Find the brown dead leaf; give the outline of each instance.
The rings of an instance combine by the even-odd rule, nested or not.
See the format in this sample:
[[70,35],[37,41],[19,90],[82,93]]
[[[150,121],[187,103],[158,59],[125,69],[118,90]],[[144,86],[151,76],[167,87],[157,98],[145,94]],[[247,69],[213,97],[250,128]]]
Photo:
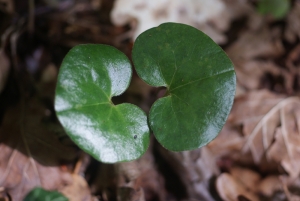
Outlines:
[[247,190],[245,186],[234,178],[234,177],[227,173],[223,173],[217,178],[216,183],[216,188],[221,198],[225,201],[239,201],[239,196],[242,196],[252,201],[257,201],[259,200],[257,196],[253,193],[252,192]]
[[4,119],[0,128],[0,186],[4,187],[7,192],[12,196],[14,201],[22,200],[23,196],[35,186],[40,186],[48,190],[53,190],[63,186],[70,181],[71,177],[69,173],[62,171],[58,166],[64,161],[69,161],[76,157],[76,151],[65,134],[62,128],[57,122],[52,120],[51,110],[37,98],[30,98],[27,105],[20,104],[12,108],[7,109]]
[[280,57],[286,52],[282,43],[281,32],[279,27],[270,28],[266,25],[266,21],[256,14],[252,14],[258,18],[254,20],[254,28],[248,27],[246,32],[240,33],[236,41],[231,44],[226,48],[226,52],[233,62],[236,70],[238,84],[247,90],[251,90],[265,88],[281,93],[286,92],[289,94],[293,93],[294,81],[293,75],[286,69],[271,60]]
[[290,51],[285,63],[289,70],[291,75],[292,75],[291,79],[290,79],[293,83],[294,91],[297,93],[300,87],[300,70],[299,72],[300,64],[300,44],[297,45],[297,46]]
[[287,26],[285,30],[285,37],[290,43],[294,43],[296,40],[300,38],[300,3],[299,1],[295,1],[294,6],[293,6],[291,11],[288,13],[287,20]]
[[294,73],[298,73],[300,72],[296,69],[299,67],[300,63],[300,44],[299,44],[294,48],[292,49],[287,58],[286,63],[286,64],[290,71],[292,71]]
[[243,146],[245,143],[245,137],[241,134],[239,129],[236,127],[234,127],[228,123],[226,123],[221,131],[217,137],[205,147],[210,150],[212,156],[210,157],[211,163],[214,163],[218,165],[218,168],[227,170],[231,168],[234,164],[234,161],[238,161],[242,162],[241,159],[242,157],[243,161],[247,161],[252,160],[250,154],[245,155],[245,154],[241,157],[241,150]]
[[[291,74],[281,68],[271,61],[246,60],[240,60],[235,62],[235,68],[239,84],[249,90],[260,89],[258,88],[265,87],[270,87],[274,88],[275,91],[281,91],[288,90],[288,92],[291,92],[293,87],[293,79],[291,79],[290,75]],[[270,84],[275,84],[275,86],[265,86],[265,78],[267,74],[271,75],[278,78],[282,77],[284,80],[283,86],[278,85],[277,83],[272,83]]]
[[249,60],[257,58],[257,57],[262,58],[273,58],[283,54],[284,52],[284,48],[280,36],[280,30],[272,30],[265,28],[254,31],[251,31],[241,34],[237,41],[236,41],[230,46],[226,50],[228,56],[232,59],[234,63],[241,60]]
[[11,196],[14,201],[22,201],[24,197],[33,187],[40,186],[48,190],[55,190],[71,182],[72,181],[71,174],[62,170],[59,166],[44,166],[39,163],[32,158],[27,156],[21,152],[8,146],[4,144],[0,144],[0,186],[4,187],[5,191]]
[[225,124],[223,128],[217,137],[207,145],[207,147],[211,152],[214,156],[215,158],[219,158],[223,156],[229,155],[235,157],[233,156],[237,153],[239,154],[241,149],[243,146],[245,142],[245,138],[234,128],[229,125],[230,124]]

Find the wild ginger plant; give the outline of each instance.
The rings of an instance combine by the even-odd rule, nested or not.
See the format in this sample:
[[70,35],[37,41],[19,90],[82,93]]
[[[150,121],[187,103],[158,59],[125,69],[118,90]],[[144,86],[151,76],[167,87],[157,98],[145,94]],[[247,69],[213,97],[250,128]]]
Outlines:
[[132,69],[130,61],[125,55],[114,47],[98,44],[90,44],[78,45],[71,49],[64,59],[59,72],[56,90],[55,105],[56,113],[66,132],[75,143],[83,150],[99,161],[110,163],[129,161],[139,158],[147,149],[149,145],[150,129],[154,133],[155,137],[162,146],[171,151],[182,151],[196,149],[205,145],[216,137],[224,125],[233,104],[236,82],[235,72],[232,63],[224,51],[206,35],[197,29],[187,25],[175,23],[164,23],[157,27],[148,30],[139,35],[134,44],[132,52],[132,58],[135,69],[142,80],[153,87],[165,87],[167,91],[165,96],[157,100],[152,106],[148,116],[138,107],[132,104],[126,103],[114,105],[111,99],[125,92],[130,82],[132,74]]

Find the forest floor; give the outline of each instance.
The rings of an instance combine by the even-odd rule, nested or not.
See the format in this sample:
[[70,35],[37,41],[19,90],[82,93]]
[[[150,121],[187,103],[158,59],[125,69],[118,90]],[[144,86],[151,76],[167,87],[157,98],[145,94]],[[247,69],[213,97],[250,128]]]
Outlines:
[[[293,0],[288,12],[283,18],[277,19],[269,15],[258,14],[257,1],[235,0],[213,0],[203,1],[202,5],[193,5],[193,1],[185,1],[177,6],[182,7],[189,5],[188,9],[174,10],[168,0],[163,4],[154,1],[148,4],[141,1],[118,0],[119,5],[110,0],[14,0],[0,0],[0,32],[1,36],[0,61],[0,200],[20,201],[34,186],[40,186],[48,190],[56,190],[62,193],[72,201],[106,201],[110,200],[147,201],[203,200],[250,201],[293,201],[300,200],[300,14],[300,0]],[[224,49],[234,64],[237,77],[237,88],[233,108],[225,125],[218,137],[206,146],[196,150],[178,153],[167,151],[151,135],[151,144],[146,154],[136,161],[114,164],[106,164],[98,162],[80,150],[66,135],[56,117],[53,105],[57,75],[62,60],[68,51],[77,44],[90,43],[108,44],[118,48],[130,58],[134,40],[141,31],[166,21],[175,21],[193,25],[208,34]],[[132,82],[127,91],[112,101],[116,103],[127,102],[135,104],[148,112],[153,102],[162,95],[160,90],[143,83],[134,71]],[[200,18],[193,8],[206,6]]]

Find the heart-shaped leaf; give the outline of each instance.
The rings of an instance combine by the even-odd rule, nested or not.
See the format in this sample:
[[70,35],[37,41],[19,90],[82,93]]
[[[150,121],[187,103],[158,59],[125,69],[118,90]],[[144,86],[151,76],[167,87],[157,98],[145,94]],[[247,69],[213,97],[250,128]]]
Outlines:
[[158,141],[166,148],[173,151],[179,151],[190,150],[201,147],[209,142],[217,136],[224,124],[232,107],[235,91],[236,79],[234,69],[232,63],[223,50],[202,32],[188,25],[172,23],[166,23],[148,30],[143,33],[136,39],[133,50],[133,61],[138,74],[147,83],[154,86],[164,86],[168,89],[166,96],[156,101],[151,108],[149,116],[149,123]]
[[28,193],[26,197],[25,196],[24,201],[68,201],[68,199],[60,193],[56,191],[49,191],[42,189],[44,188],[37,187]]
[[142,155],[147,149],[149,142],[149,129],[147,123],[147,118],[144,112],[134,105],[126,103],[118,105],[114,105],[111,100],[112,96],[117,96],[124,92],[128,86],[132,75],[131,64],[127,57],[121,52],[111,46],[86,44],[88,45],[79,45],[70,50],[64,59],[59,73],[56,91],[55,106],[58,118],[68,134],[75,143],[82,149],[98,160],[109,163],[134,160]]

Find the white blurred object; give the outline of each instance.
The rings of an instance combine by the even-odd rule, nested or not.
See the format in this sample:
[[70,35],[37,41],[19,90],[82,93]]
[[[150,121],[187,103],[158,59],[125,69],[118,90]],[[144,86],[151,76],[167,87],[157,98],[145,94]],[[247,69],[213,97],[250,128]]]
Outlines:
[[151,0],[116,0],[111,14],[111,18],[113,23],[118,26],[120,26],[137,21],[133,37],[135,40],[139,34],[150,28],[155,27],[164,22],[177,22],[191,25],[201,30],[210,36],[216,43],[225,43],[226,39],[222,32],[228,28],[231,15],[225,12],[226,6],[222,0]]

